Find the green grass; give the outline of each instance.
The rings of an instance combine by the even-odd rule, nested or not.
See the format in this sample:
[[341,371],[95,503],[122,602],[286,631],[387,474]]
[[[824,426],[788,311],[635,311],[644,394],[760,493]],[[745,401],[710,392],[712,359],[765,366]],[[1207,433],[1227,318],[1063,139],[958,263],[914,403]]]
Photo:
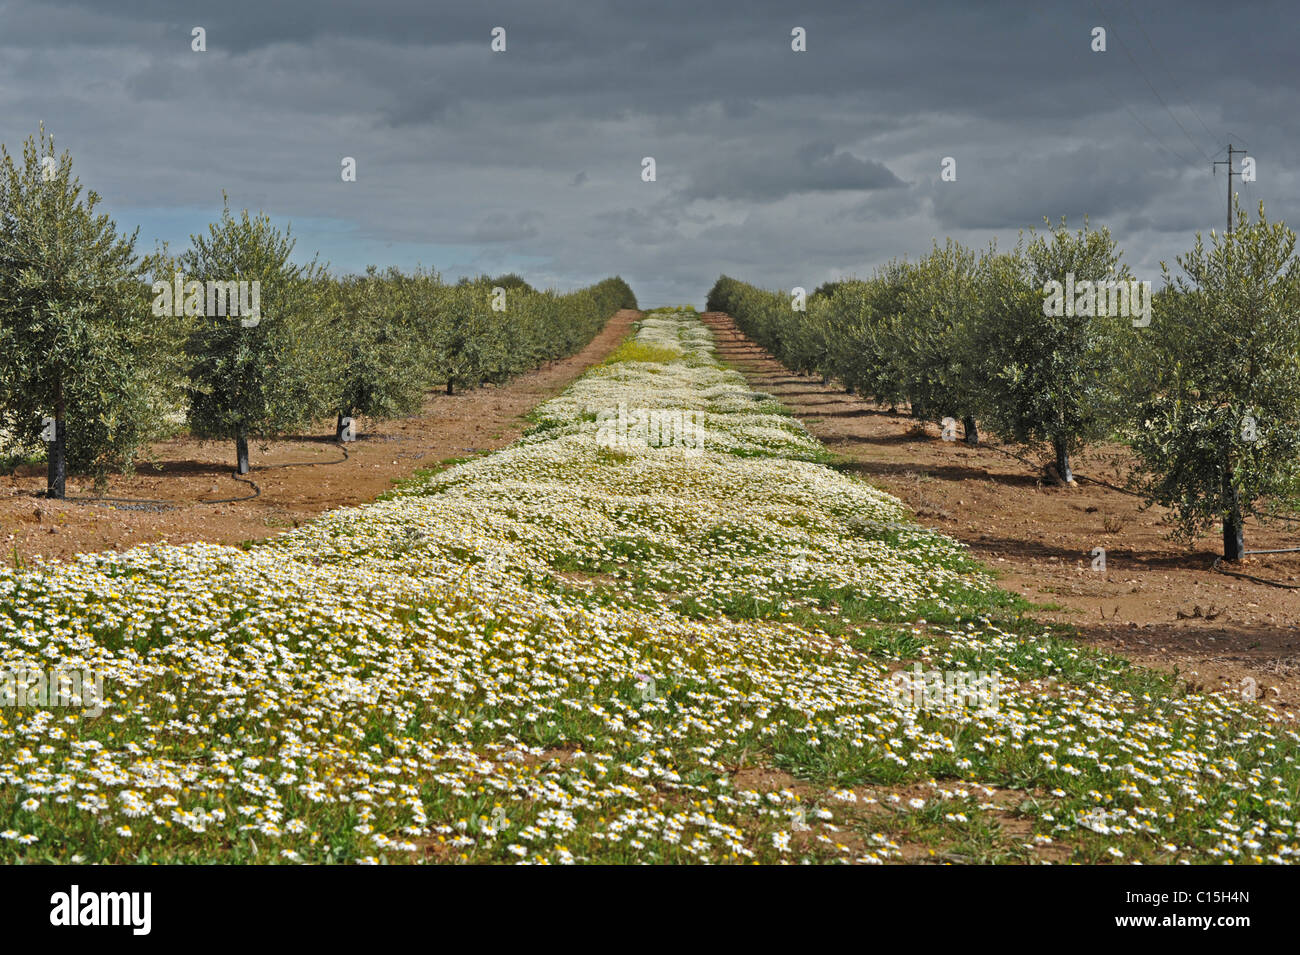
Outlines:
[[675,349],[647,344],[633,340],[628,340],[619,346],[602,364],[609,365],[626,362],[665,363],[676,361],[683,357],[681,352]]

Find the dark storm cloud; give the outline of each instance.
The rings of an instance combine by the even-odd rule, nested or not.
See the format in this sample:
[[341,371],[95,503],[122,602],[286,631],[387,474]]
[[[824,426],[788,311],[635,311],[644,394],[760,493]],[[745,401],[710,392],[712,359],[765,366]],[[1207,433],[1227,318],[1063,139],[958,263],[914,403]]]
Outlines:
[[826,142],[814,142],[801,146],[789,155],[765,156],[741,156],[699,169],[685,192],[686,197],[708,199],[719,198],[765,200],[786,196],[794,193],[867,190],[901,187],[905,184],[880,162],[861,159]]
[[1087,216],[1104,222],[1145,207],[1158,199],[1167,201],[1176,195],[1178,182],[1147,163],[1135,162],[1131,150],[1084,145],[1067,151],[1010,156],[998,161],[994,159],[963,161],[958,157],[956,182],[930,180],[925,188],[932,200],[936,219],[944,227],[958,229],[998,229],[1010,222],[1020,222],[1027,226],[1040,224],[1044,218],[1078,220]]
[[[971,3],[745,2],[440,4],[425,0],[176,2],[172,0],[12,0],[0,4],[0,137],[12,150],[44,120],[122,226],[143,222],[142,239],[182,242],[220,208],[220,194],[299,224],[300,250],[326,245],[335,268],[357,270],[386,250],[413,259],[449,255],[477,271],[519,270],[541,283],[573,286],[619,271],[647,301],[699,301],[722,270],[786,288],[870,269],[895,255],[918,255],[947,234],[979,245],[1062,215],[1112,227],[1134,268],[1151,268],[1190,245],[1194,230],[1221,227],[1226,195],[1207,163],[1230,138],[1258,156],[1260,181],[1240,186],[1244,206],[1265,199],[1272,217],[1300,219],[1300,134],[1286,121],[1297,97],[1291,8],[1285,3]],[[1106,53],[1090,51],[1090,30],[1100,24],[1109,31]],[[491,29],[507,29],[507,52],[490,51]],[[643,156],[656,157],[657,182],[640,180]],[[191,52],[191,29],[207,30],[207,53]],[[343,157],[357,160],[357,182],[338,178]],[[957,181],[940,181],[940,161],[957,159]],[[807,53],[789,48],[795,26],[806,29]]]

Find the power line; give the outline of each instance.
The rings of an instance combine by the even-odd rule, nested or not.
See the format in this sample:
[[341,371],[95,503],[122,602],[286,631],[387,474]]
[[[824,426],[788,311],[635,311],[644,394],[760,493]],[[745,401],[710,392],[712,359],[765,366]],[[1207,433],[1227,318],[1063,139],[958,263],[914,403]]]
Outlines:
[[1196,160],[1191,160],[1164,144],[1159,137],[1138,115],[1129,104],[1124,103],[1125,108],[1135,121],[1139,123],[1152,137],[1153,143],[1157,148],[1184,163],[1193,166],[1197,165]]
[[[1149,145],[1185,164],[1194,167],[1200,166],[1198,162],[1189,159],[1165,144],[1159,135],[1149,126],[1142,119],[1124,99],[1112,88],[1103,71],[1097,75],[1110,97],[1111,102],[1122,104],[1131,117],[1147,132],[1150,137]],[[1060,25],[1058,21],[1052,20],[1059,34],[1067,45],[1071,42]]]
[[1183,94],[1184,104],[1192,113],[1205,131],[1212,139],[1217,141],[1223,139],[1212,132],[1191,103],[1191,99],[1187,96],[1170,71],[1152,42],[1129,0],[1123,0],[1131,16],[1138,27],[1152,52],[1158,64],[1164,72],[1166,76],[1179,92]]
[[[1167,113],[1183,133],[1188,141],[1207,162],[1212,160],[1195,141],[1151,82],[1145,72],[1124,41],[1120,31],[1116,31],[1115,36],[1126,55],[1153,94]],[[1101,6],[1098,1],[1095,5],[1102,16],[1111,17]]]

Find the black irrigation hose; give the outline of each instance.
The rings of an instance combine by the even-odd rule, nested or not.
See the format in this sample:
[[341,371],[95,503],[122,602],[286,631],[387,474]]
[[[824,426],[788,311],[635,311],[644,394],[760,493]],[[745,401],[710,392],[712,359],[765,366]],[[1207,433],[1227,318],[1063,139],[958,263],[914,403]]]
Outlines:
[[269,470],[292,467],[341,464],[349,460],[350,456],[345,446],[340,443],[339,447],[343,454],[342,458],[336,461],[318,462],[294,462],[264,466],[259,470]]
[[195,503],[212,505],[226,503],[233,503],[251,500],[260,496],[261,491],[260,486],[250,479],[242,477],[235,471],[231,476],[233,480],[249,484],[253,489],[253,494],[240,497],[212,500],[200,500]]
[[79,503],[90,503],[111,502],[134,503],[165,505],[173,505],[179,503],[169,500],[130,498],[103,496],[83,497],[73,496],[68,496],[63,499]]
[[[69,497],[64,499],[83,504],[116,503],[127,503],[160,505],[172,507],[182,507],[191,504],[213,505],[249,501],[261,496],[261,488],[256,482],[232,472],[231,479],[250,485],[254,489],[252,494],[243,496],[211,500],[200,500],[193,502],[170,500],[101,496],[91,497]],[[342,464],[351,458],[347,448],[340,444],[343,457],[336,461],[316,462],[292,462],[265,466],[259,470],[270,470],[293,467],[333,465]]]
[[1300,516],[1280,514],[1273,512],[1265,512],[1265,516],[1274,519],[1291,522],[1300,522]]
[[[1289,590],[1300,590],[1300,585],[1290,584],[1241,572],[1224,570],[1220,566],[1223,560],[1222,556],[1217,556],[1212,566],[1212,571],[1266,585]],[[1075,477],[1080,480],[1108,488],[1123,494],[1135,497],[1141,497],[1136,493],[1101,480],[1080,475],[1076,473]],[[1031,467],[1037,468],[1036,464],[1024,456],[990,444],[983,444],[982,446],[1014,458]],[[1243,550],[1244,555],[1287,553],[1300,552],[1300,547],[1252,550]],[[1267,517],[1290,521],[1300,521],[1300,517],[1296,517],[1266,512]]]
[[[1295,590],[1300,590],[1300,585],[1286,583],[1241,572],[1225,570],[1220,565],[1223,560],[1223,556],[1216,556],[1211,569],[1218,573],[1282,589]],[[1245,551],[1246,554],[1257,553],[1269,553],[1274,551]],[[1291,550],[1300,550],[1299,547]]]
[[[1115,485],[1103,480],[1082,475],[1074,472],[1074,477],[1078,480],[1108,488],[1119,493],[1134,497],[1142,496],[1128,489]],[[987,448],[1014,458],[1033,468],[1038,469],[1038,464],[1021,455],[992,444],[982,443],[976,446]]]

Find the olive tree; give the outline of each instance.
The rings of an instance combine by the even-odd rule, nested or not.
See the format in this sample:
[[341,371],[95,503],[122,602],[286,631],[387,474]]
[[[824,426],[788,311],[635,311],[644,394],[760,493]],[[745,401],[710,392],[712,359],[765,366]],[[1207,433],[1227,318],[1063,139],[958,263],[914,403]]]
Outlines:
[[942,248],[936,243],[930,255],[916,262],[906,274],[901,297],[901,311],[891,318],[892,360],[919,416],[937,420],[950,417],[962,419],[967,443],[979,442],[974,412],[979,374],[972,366],[973,354],[965,343],[978,316],[978,298],[976,293],[977,261],[974,252],[949,239]]
[[28,448],[44,438],[48,456],[47,495],[64,498],[68,469],[92,472],[101,485],[109,467],[128,467],[156,424],[147,388],[151,342],[142,266],[135,252],[136,234],[120,235],[112,219],[95,211],[101,198],[92,190],[84,193],[68,152],[55,156],[53,138],[42,127],[38,137],[28,137],[18,160],[0,145],[0,419],[11,443]]
[[408,281],[397,269],[390,269],[382,275],[372,266],[362,275],[327,282],[331,316],[329,324],[337,365],[332,402],[336,420],[336,438],[343,439],[346,419],[358,414],[373,418],[389,418],[418,411],[430,379],[424,360],[427,352],[419,338],[415,315],[417,282]]
[[890,325],[891,320],[902,312],[903,292],[912,266],[904,261],[894,260],[877,269],[869,280],[861,281],[845,281],[831,293],[827,323],[828,370],[831,376],[839,378],[847,391],[893,406],[906,397],[906,383],[899,377]]
[[[191,246],[179,256],[174,291],[164,282],[155,283],[154,311],[181,308],[193,324],[185,347],[190,361],[188,388],[190,430],[199,438],[228,438],[235,442],[238,474],[249,472],[248,438],[301,430],[330,410],[331,381],[337,376],[337,364],[329,360],[323,315],[312,287],[321,272],[315,261],[303,267],[290,261],[295,243],[287,229],[282,234],[265,215],[232,217],[227,203],[219,222],[210,224],[207,235],[191,235]],[[229,298],[238,294],[241,307],[232,310]]]
[[1193,249],[1176,260],[1183,273],[1171,280],[1165,268],[1169,294],[1161,296],[1141,365],[1148,370],[1151,393],[1133,408],[1131,443],[1139,459],[1137,482],[1147,500],[1172,509],[1178,536],[1190,541],[1216,523],[1222,523],[1224,558],[1237,561],[1244,553],[1243,518],[1266,513],[1268,499],[1288,496],[1300,489],[1300,262],[1295,255],[1296,234],[1281,223],[1268,223],[1261,203],[1256,223],[1241,212],[1235,232],[1211,235],[1209,247],[1198,233]]
[[[1051,444],[1060,481],[1073,483],[1070,455],[1088,441],[1109,433],[1114,351],[1133,330],[1129,297],[1131,274],[1120,263],[1120,253],[1108,229],[1068,231],[1064,220],[1047,235],[1034,233],[1012,253],[990,254],[983,273],[981,314],[970,343],[979,358],[980,414],[997,434],[1021,441],[1045,441]],[[1120,303],[1113,289],[1123,290],[1126,302]]]

